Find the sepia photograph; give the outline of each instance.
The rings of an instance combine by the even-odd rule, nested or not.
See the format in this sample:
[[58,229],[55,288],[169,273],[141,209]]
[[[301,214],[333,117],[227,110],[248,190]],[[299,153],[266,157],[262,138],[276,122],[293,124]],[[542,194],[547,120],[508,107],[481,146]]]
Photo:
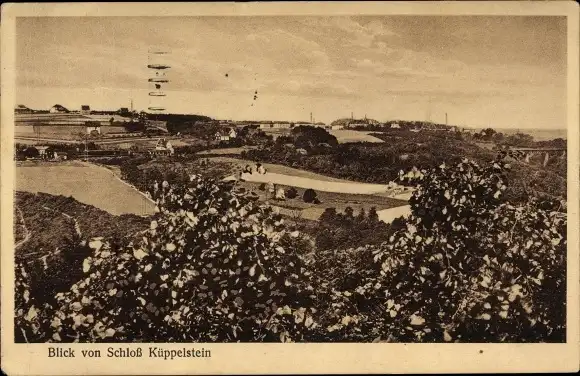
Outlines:
[[578,124],[570,124],[569,63],[569,18],[565,15],[322,13],[309,14],[225,14],[57,16],[50,14],[14,17],[11,107],[3,105],[3,133],[10,126],[12,155],[2,154],[3,180],[13,173],[11,210],[3,206],[3,236],[11,229],[13,249],[1,249],[13,256],[11,293],[10,329],[14,344],[51,344],[49,357],[65,357],[66,344],[150,344],[143,356],[168,358],[162,344],[179,344],[179,357],[210,357],[211,344],[234,343],[451,344],[565,344],[578,339],[570,330],[570,313],[569,256],[577,260],[577,236],[569,240],[569,208],[577,221],[577,196],[569,197],[569,184],[578,185],[576,160],[571,172],[568,145],[577,145]]

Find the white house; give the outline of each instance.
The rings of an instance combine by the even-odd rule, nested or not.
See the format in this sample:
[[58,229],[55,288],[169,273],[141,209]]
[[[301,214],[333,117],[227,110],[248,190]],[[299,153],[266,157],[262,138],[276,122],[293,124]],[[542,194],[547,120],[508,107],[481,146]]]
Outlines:
[[170,142],[165,140],[166,139],[159,139],[156,144],[155,149],[150,151],[151,154],[158,155],[172,155],[174,154],[174,150]]
[[391,129],[399,129],[400,127],[401,126],[397,123],[392,123],[390,126]]
[[235,129],[233,128],[226,131],[217,131],[215,134],[215,140],[218,141],[228,141],[237,137],[237,133]]
[[39,153],[39,157],[44,158],[45,158],[47,154],[47,150],[51,147],[47,146],[35,146]]
[[86,133],[89,135],[95,132],[99,134],[101,134],[101,127],[99,123],[95,124],[86,125]]

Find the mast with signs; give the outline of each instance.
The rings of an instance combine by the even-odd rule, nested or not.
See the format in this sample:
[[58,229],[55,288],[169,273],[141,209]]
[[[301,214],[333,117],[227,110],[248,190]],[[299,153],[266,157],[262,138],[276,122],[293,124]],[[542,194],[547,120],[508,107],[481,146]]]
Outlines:
[[148,111],[153,114],[158,114],[163,113],[166,109],[164,105],[166,94],[162,89],[169,81],[167,73],[171,67],[167,63],[169,52],[164,49],[150,48],[148,52],[148,62],[147,66],[150,71],[150,75],[148,79],[148,82],[150,86],[150,90],[148,94],[149,100]]

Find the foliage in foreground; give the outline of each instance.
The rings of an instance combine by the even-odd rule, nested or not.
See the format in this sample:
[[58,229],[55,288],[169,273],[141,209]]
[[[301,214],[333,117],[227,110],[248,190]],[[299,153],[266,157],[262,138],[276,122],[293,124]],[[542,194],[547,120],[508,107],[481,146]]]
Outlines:
[[83,262],[84,278],[43,306],[37,305],[33,291],[28,290],[26,271],[17,269],[16,325],[29,341],[191,341],[347,341],[448,342],[508,341],[515,342],[565,342],[566,219],[534,201],[516,206],[501,199],[506,190],[505,167],[500,161],[483,167],[467,160],[450,167],[442,165],[425,173],[411,201],[413,214],[396,229],[385,243],[353,249],[312,251],[299,234],[285,231],[281,218],[270,209],[237,192],[231,184],[194,177],[190,184],[169,188],[161,202],[160,212],[140,241],[116,251],[101,239],[88,243],[94,253]]
[[[413,214],[407,219],[405,228],[398,231],[388,241],[377,247],[365,247],[358,250],[367,259],[372,253],[376,269],[368,268],[355,284],[350,280],[348,291],[335,289],[332,293],[334,311],[330,314],[338,320],[329,330],[342,332],[337,337],[365,340],[373,329],[377,335],[376,340],[415,342],[469,341],[560,342],[565,340],[566,260],[566,220],[559,213],[543,210],[537,202],[516,206],[501,201],[501,195],[506,191],[504,167],[499,161],[484,169],[473,162],[464,161],[451,168],[442,165],[425,175],[411,201]],[[319,271],[332,269],[332,257],[321,261]]]
[[[300,333],[315,325],[310,313],[299,304],[307,303],[311,294],[301,260],[283,238],[290,236],[284,232],[282,219],[272,211],[214,181],[195,178],[186,186],[171,189],[164,197],[161,211],[141,239],[125,248],[115,250],[99,238],[88,244],[95,252],[83,261],[84,278],[73,285],[69,291],[58,293],[53,304],[36,307],[27,286],[27,272],[19,271],[21,278],[17,284],[21,304],[17,306],[17,326],[23,328],[28,341],[84,342],[89,341],[197,341],[302,340]],[[283,317],[294,313],[302,316],[299,327]],[[284,327],[290,323],[294,329],[291,334]]]

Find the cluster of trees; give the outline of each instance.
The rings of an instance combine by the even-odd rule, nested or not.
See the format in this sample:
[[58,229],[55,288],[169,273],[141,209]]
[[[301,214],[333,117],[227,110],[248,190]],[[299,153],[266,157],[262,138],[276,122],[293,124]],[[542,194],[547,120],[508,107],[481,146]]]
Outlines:
[[197,115],[166,114],[156,114],[154,115],[146,115],[152,120],[165,121],[167,129],[171,134],[175,134],[179,133],[184,134],[192,132],[195,132],[197,128],[203,125],[212,124],[215,122],[210,118],[205,116]]
[[532,135],[519,132],[512,134],[506,134],[499,132],[492,128],[486,128],[472,135],[473,140],[478,141],[478,140],[492,142],[500,146],[525,147],[550,148],[566,148],[567,144],[566,140],[561,138],[551,139],[553,140],[536,141]]
[[206,159],[186,155],[182,156],[178,156],[169,161],[160,161],[151,159],[149,156],[141,156],[123,160],[120,165],[121,178],[134,186],[140,191],[152,193],[151,188],[156,180],[160,185],[164,180],[173,185],[182,185],[188,182],[192,173],[198,174],[209,177],[222,178],[232,174],[234,172],[232,168],[228,163],[220,162],[210,162]]
[[379,244],[389,238],[394,230],[399,229],[403,220],[397,219],[390,225],[380,221],[375,207],[371,208],[367,214],[363,207],[356,216],[352,207],[346,207],[343,213],[337,212],[336,208],[327,208],[320,217],[318,225],[314,228],[313,235],[315,238],[317,249],[324,250],[334,250],[350,248],[368,244]]
[[123,123],[124,128],[129,132],[144,132],[146,129],[145,122],[141,120],[135,121],[131,120],[133,121]]
[[492,128],[486,128],[472,135],[472,138],[476,141],[480,140],[483,141],[493,142],[499,145],[513,146],[522,147],[532,147],[536,146],[533,136],[524,133],[506,134],[499,132]]
[[[445,163],[456,163],[465,157],[482,164],[487,163],[495,159],[499,152],[481,148],[471,143],[455,139],[452,132],[415,133],[397,130],[372,134],[385,142],[383,143],[348,143],[329,148],[312,149],[309,154],[303,155],[279,142],[242,153],[242,157],[256,161],[282,164],[340,178],[369,183],[384,183],[398,180],[400,170],[406,172],[415,168],[422,170]],[[547,166],[528,164],[515,160],[511,162],[514,166],[510,173],[508,188],[505,198],[515,202],[526,202],[530,197],[547,195],[555,198],[566,199],[567,159],[554,157],[550,160]],[[554,140],[554,144],[560,144],[564,141]]]
[[[466,159],[454,165],[443,164],[426,171],[411,202],[412,216],[401,221],[383,243],[356,248],[319,250],[311,248],[298,232],[286,230],[283,219],[268,207],[234,189],[234,183],[210,180],[194,175],[186,185],[171,187],[147,231],[128,245],[113,250],[108,239],[95,239],[87,243],[91,254],[72,267],[83,276],[45,301],[32,287],[26,265],[17,265],[16,277],[15,327],[18,341],[41,342],[216,342],[293,341],[324,342],[340,341],[439,342],[566,342],[566,218],[542,207],[534,199],[520,205],[502,201],[506,188],[507,166],[500,160],[481,166]],[[347,216],[340,219],[328,212],[328,220],[359,222]],[[377,219],[371,213],[360,221],[370,223]]]
[[[45,152],[45,158],[53,158],[55,153],[66,153],[69,158],[73,158],[85,152],[85,144],[50,143],[48,148]],[[40,151],[34,145],[30,145],[17,143],[15,145],[15,160],[24,160],[28,158],[40,158]],[[93,142],[86,142],[86,150],[94,152],[100,149],[99,145]]]
[[375,131],[379,132],[396,130],[401,131],[408,131],[414,129],[424,131],[434,130],[441,131],[446,131],[452,127],[448,125],[430,122],[420,121],[414,121],[396,120],[394,121],[390,121],[383,123],[371,123],[363,125],[353,126],[352,129],[364,131]]
[[322,147],[311,149],[309,154],[305,155],[297,153],[295,149],[286,147],[281,141],[264,147],[244,152],[241,156],[258,162],[265,162],[276,163],[304,169],[335,177],[364,182],[379,183],[394,181],[398,178],[400,170],[408,171],[414,167],[420,168],[428,168],[446,162],[457,162],[464,156],[483,162],[493,160],[495,153],[461,141],[449,138],[443,142],[438,135],[411,133],[402,136],[396,133],[375,134],[386,142],[382,143],[348,143],[335,145],[331,147]]

